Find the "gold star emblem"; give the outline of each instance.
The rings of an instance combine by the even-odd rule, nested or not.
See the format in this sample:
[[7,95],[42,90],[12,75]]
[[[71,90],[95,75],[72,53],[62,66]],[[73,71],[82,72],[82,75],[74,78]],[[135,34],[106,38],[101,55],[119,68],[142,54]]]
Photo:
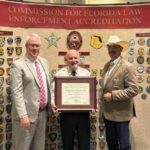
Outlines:
[[60,37],[56,37],[53,32],[49,37],[45,38],[48,42],[48,48],[52,46],[52,45],[56,47],[57,49],[57,41],[60,40]]

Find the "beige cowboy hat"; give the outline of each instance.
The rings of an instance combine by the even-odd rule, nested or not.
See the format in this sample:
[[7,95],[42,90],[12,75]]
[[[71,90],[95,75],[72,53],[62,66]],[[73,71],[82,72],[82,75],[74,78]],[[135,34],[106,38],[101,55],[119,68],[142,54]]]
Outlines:
[[110,45],[114,44],[119,45],[124,48],[123,49],[123,50],[127,50],[129,46],[129,43],[127,41],[123,41],[116,35],[111,35],[108,40],[106,44],[106,45]]

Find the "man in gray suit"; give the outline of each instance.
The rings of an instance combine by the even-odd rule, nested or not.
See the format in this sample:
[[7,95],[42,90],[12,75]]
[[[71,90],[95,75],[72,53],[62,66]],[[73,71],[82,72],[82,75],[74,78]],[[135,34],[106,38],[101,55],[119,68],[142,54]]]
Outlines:
[[136,76],[133,70],[134,70],[130,64],[122,58],[121,53],[124,50],[128,48],[128,42],[124,41],[121,41],[119,37],[115,35],[109,37],[109,39],[107,43],[108,53],[111,59],[104,67],[104,69],[102,77],[101,87],[102,91],[101,96],[101,110],[104,117],[104,119],[106,130],[106,139],[108,146],[109,150],[131,150],[131,148],[129,136],[129,125],[130,121],[134,114],[134,99],[133,99],[138,93],[138,89],[136,83]]
[[32,33],[27,37],[26,44],[26,53],[25,57],[15,60],[12,65],[11,70],[11,87],[13,103],[12,104],[12,116],[13,130],[12,128],[13,136],[13,150],[44,150],[45,140],[45,133],[47,113],[48,109],[50,112],[50,88],[49,71],[48,64],[46,60],[38,56],[41,49],[41,40],[38,34]]

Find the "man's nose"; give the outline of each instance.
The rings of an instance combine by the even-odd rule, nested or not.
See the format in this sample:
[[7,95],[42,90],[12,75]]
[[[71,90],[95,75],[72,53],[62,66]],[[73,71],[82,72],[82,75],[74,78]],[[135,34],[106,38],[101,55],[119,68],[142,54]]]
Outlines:
[[77,60],[75,59],[74,57],[72,60],[73,62]]

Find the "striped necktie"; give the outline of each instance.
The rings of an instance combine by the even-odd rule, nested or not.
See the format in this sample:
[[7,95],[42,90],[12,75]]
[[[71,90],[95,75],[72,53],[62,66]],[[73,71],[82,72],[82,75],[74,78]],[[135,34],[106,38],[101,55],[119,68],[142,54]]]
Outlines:
[[46,105],[46,93],[43,80],[41,70],[38,62],[36,61],[35,60],[35,65],[37,73],[38,80],[40,87],[40,108],[44,108]]

